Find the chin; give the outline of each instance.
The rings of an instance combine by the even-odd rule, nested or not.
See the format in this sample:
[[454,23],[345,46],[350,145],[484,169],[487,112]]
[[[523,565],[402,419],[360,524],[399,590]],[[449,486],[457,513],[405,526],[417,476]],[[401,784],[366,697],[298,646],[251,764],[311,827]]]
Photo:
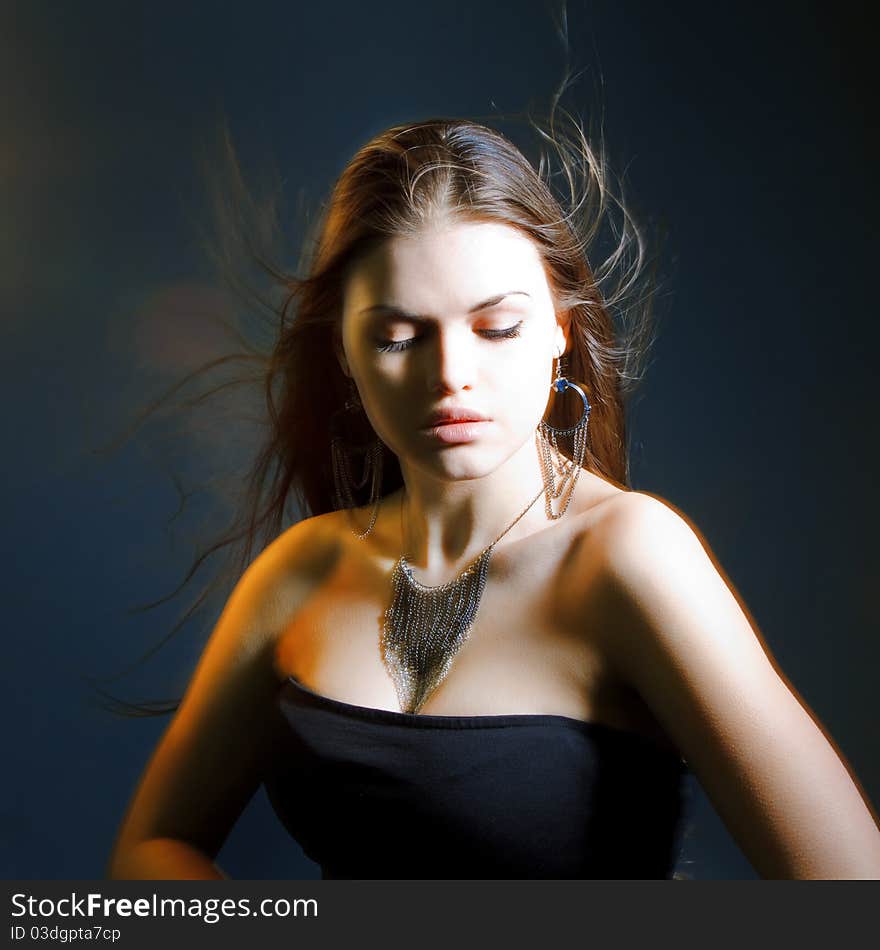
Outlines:
[[495,458],[483,448],[479,448],[471,444],[462,444],[445,448],[426,458],[423,456],[416,464],[436,477],[454,481],[476,479],[491,474],[504,463],[505,459],[501,457]]

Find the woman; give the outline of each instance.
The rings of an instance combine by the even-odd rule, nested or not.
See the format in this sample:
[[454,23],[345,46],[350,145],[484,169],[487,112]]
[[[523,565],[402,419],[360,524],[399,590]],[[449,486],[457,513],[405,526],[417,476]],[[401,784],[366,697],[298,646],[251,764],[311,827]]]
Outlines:
[[306,280],[291,280],[267,387],[275,435],[257,470],[278,472],[264,521],[297,490],[311,515],[278,535],[243,573],[216,626],[179,710],[151,760],[121,828],[108,873],[120,878],[222,878],[214,860],[238,816],[263,781],[279,816],[328,877],[664,877],[671,873],[680,826],[683,773],[692,769],[749,860],[763,877],[868,878],[880,876],[880,831],[840,757],[780,675],[697,533],[669,504],[628,488],[622,400],[633,354],[616,337],[602,274],[591,271],[585,253],[593,216],[608,200],[602,162],[579,140],[591,185],[573,210],[588,215],[584,228],[562,210],[542,176],[504,136],[473,122],[434,120],[390,129],[359,150],[335,186]]

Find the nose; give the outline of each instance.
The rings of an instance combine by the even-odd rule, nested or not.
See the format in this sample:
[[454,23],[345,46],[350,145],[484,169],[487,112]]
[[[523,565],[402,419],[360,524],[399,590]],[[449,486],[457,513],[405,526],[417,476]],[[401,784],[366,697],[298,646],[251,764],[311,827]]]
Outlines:
[[467,328],[446,327],[436,329],[430,342],[424,349],[427,354],[428,364],[426,371],[428,384],[432,392],[440,392],[451,393],[472,388],[473,378],[476,366],[476,356],[474,343]]

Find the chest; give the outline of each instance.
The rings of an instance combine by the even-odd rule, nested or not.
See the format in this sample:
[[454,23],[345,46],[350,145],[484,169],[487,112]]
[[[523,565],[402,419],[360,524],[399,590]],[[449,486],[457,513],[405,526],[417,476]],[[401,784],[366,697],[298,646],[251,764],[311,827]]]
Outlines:
[[[567,533],[549,530],[492,552],[484,589],[467,638],[456,653],[448,673],[420,710],[425,715],[553,714],[631,726],[632,703],[624,686],[615,680],[595,643],[579,621],[584,592],[577,589],[571,565],[575,560],[576,534],[571,528]],[[350,543],[340,547],[340,556],[321,584],[278,635],[275,664],[281,676],[292,676],[319,694],[356,705],[399,710],[395,687],[381,660],[380,639],[385,612],[391,601],[393,560],[374,556],[366,546]]]

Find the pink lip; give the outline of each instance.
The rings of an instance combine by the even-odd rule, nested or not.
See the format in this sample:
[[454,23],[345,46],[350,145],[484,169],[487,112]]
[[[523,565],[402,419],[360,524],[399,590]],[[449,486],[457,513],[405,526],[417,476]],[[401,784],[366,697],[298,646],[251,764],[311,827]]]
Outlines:
[[479,437],[484,426],[488,424],[490,420],[471,420],[469,421],[452,421],[436,424],[423,430],[427,434],[442,442],[449,443],[460,443],[472,441]]
[[443,425],[454,422],[485,421],[489,421],[488,417],[477,411],[466,407],[445,407],[437,410],[429,417],[426,423],[428,427],[432,426]]

